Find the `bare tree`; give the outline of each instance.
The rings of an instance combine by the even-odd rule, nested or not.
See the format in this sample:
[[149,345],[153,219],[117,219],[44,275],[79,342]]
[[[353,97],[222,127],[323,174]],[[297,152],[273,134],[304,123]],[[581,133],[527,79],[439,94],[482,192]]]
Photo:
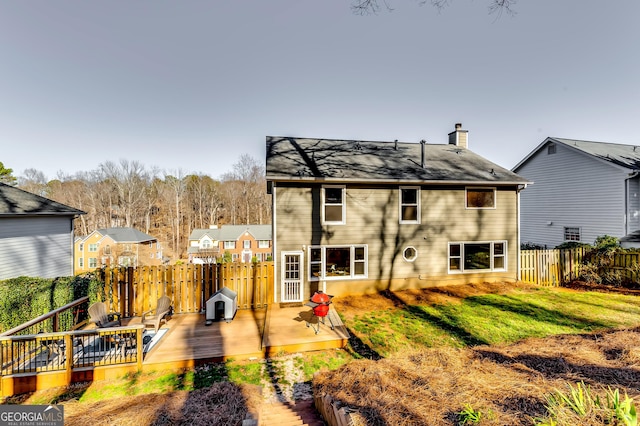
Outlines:
[[120,219],[124,218],[124,223],[119,225],[127,227],[132,227],[135,221],[142,222],[139,217],[147,205],[146,201],[147,189],[151,179],[150,175],[140,162],[122,159],[119,164],[110,161],[103,163],[99,166],[104,179],[108,181],[113,187],[118,197],[118,207],[120,211],[118,215]]
[[[372,14],[376,14],[383,8],[389,11],[393,11],[392,0],[353,0],[351,7],[354,13],[362,15]],[[490,14],[496,13],[499,14],[506,13],[510,15],[514,15],[516,11],[512,8],[517,2],[517,0],[490,0],[488,10]],[[451,0],[417,0],[418,5],[423,5],[428,3],[440,10],[449,5]]]

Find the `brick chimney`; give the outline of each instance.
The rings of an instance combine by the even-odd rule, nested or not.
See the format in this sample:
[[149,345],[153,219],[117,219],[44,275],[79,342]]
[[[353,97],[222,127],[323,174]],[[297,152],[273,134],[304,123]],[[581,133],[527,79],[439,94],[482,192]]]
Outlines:
[[462,124],[460,123],[456,123],[454,132],[449,133],[449,144],[459,146],[464,148],[468,148],[468,130],[461,130]]

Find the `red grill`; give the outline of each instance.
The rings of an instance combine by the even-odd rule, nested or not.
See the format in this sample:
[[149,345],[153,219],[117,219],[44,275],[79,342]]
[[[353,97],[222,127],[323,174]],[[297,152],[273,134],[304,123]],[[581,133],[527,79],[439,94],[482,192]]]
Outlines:
[[[320,323],[325,324],[325,318],[328,317],[332,296],[325,293],[321,291],[316,291],[310,299],[310,301],[305,304],[312,308],[313,315],[318,320],[314,322],[316,322],[317,326],[313,328],[316,334],[319,334]],[[334,326],[330,316],[329,319],[332,331]],[[311,321],[307,321],[307,327],[313,325]]]

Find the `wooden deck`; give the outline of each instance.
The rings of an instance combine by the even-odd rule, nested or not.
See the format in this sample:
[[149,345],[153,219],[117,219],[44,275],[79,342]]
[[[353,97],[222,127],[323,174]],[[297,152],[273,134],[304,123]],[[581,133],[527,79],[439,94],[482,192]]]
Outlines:
[[205,316],[201,314],[186,314],[176,315],[162,327],[169,329],[146,356],[143,363],[143,370],[189,368],[200,364],[231,359],[242,359],[263,358],[285,352],[301,352],[345,347],[350,336],[333,307],[324,323],[318,323],[318,318],[312,315],[311,308],[305,306],[281,308],[276,306],[269,309],[255,310],[238,310],[234,319],[229,322],[215,322],[209,326],[205,325]]

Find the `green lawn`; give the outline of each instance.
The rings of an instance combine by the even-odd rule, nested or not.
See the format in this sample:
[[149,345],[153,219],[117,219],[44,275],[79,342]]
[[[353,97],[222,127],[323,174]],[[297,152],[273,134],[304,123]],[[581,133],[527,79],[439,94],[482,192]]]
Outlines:
[[357,316],[346,324],[359,340],[381,355],[387,357],[403,350],[442,346],[460,347],[487,344],[509,344],[528,337],[543,337],[551,335],[588,332],[602,329],[640,325],[640,297],[591,292],[577,293],[542,288],[534,290],[521,290],[506,294],[491,294],[466,298],[459,303],[452,303],[429,305],[407,305],[403,307],[369,312]]

